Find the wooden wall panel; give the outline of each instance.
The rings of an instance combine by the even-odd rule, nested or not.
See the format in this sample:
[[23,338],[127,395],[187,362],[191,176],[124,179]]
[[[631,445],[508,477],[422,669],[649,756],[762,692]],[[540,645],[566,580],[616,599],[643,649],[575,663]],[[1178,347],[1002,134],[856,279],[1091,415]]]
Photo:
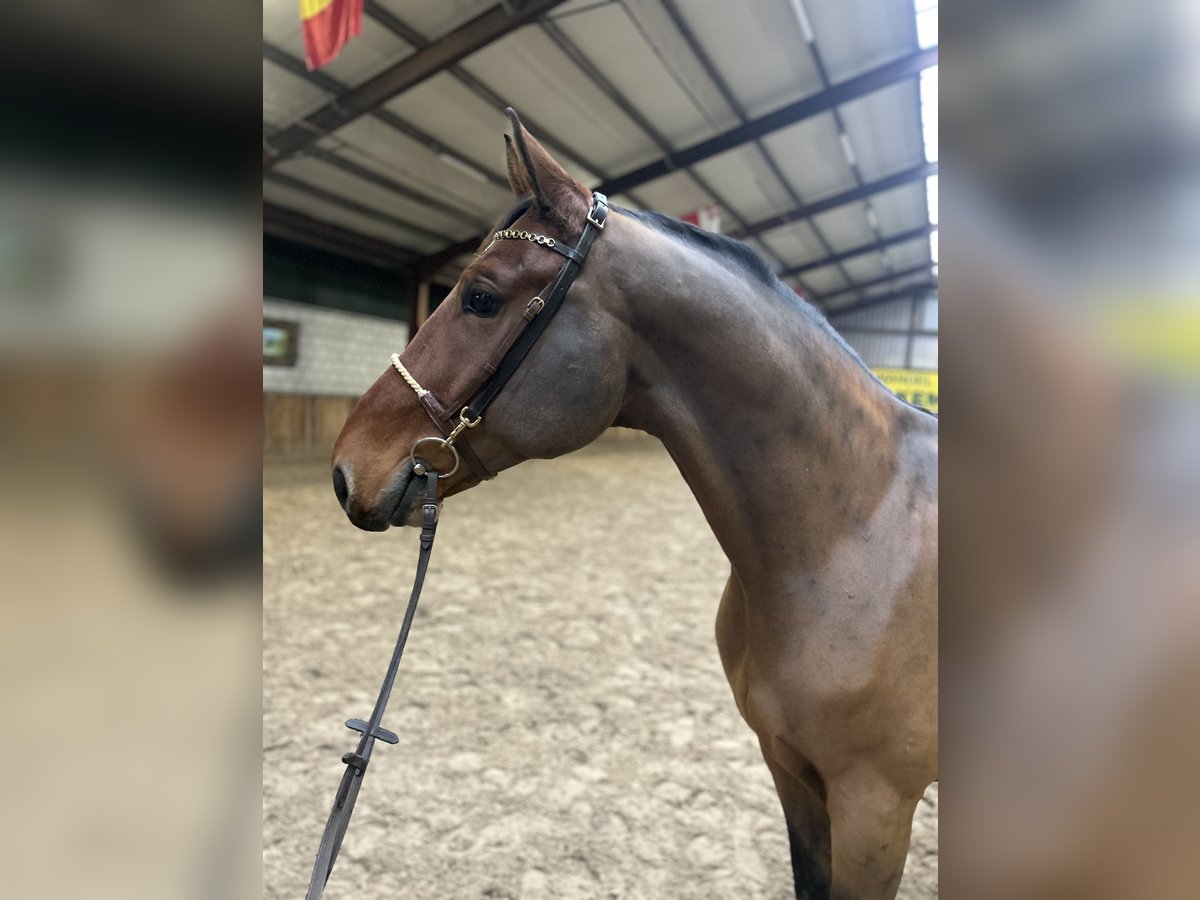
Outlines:
[[337,396],[263,392],[263,454],[329,456],[334,443],[358,398],[354,396]]
[[330,453],[334,443],[358,398],[354,397],[326,396],[312,397],[313,419],[313,453]]
[[264,394],[263,405],[264,451],[273,452],[293,452],[306,449],[310,439],[311,422],[309,398],[303,395],[273,394]]

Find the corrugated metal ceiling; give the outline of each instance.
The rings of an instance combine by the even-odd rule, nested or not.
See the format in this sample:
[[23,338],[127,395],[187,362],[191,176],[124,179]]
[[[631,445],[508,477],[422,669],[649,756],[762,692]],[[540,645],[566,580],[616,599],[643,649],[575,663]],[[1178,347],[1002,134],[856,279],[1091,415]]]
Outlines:
[[[268,202],[427,257],[479,235],[512,201],[503,176],[504,105],[513,105],[534,132],[583,183],[595,184],[663,158],[663,146],[676,153],[803,98],[810,98],[918,51],[912,0],[569,0],[330,132],[313,134],[312,145],[272,164],[263,184]],[[723,230],[734,231],[925,163],[917,77],[909,73],[864,94],[631,189],[616,202],[681,215],[715,203],[725,208]],[[793,270],[928,224],[925,180],[914,178],[899,187],[862,197],[747,239],[792,286],[833,308],[892,293],[905,285],[934,283],[928,239],[915,238],[790,275]],[[264,0],[263,120],[266,155],[273,137],[367,80],[495,7],[495,0],[366,0],[363,33],[320,73],[305,73],[297,0]],[[440,275],[453,279],[456,262],[449,262]],[[529,2],[507,1],[505,8],[526,8]],[[888,272],[909,273],[888,282]]]

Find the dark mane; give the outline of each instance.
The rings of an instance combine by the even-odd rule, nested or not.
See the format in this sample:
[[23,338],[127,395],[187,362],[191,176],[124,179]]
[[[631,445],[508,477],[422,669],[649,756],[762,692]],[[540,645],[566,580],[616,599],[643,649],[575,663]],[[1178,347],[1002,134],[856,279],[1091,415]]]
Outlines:
[[532,204],[532,196],[526,195],[518,200],[497,222],[485,236],[476,251],[476,255],[484,251],[490,244],[493,234],[497,231],[507,229],[529,210]]
[[532,204],[532,197],[527,195],[518,200],[514,205],[498,222],[492,231],[508,229],[519,218],[527,212]]
[[700,246],[712,255],[735,263],[774,290],[778,288],[794,295],[778,278],[762,257],[747,244],[716,233],[705,230],[676,218],[657,212],[645,210],[628,210],[620,208],[620,212]]
[[[645,210],[632,210],[614,205],[613,209],[700,248],[712,256],[739,269],[761,283],[786,304],[795,309],[854,360],[871,378],[907,405],[931,415],[936,415],[897,396],[869,369],[856,352],[818,309],[784,284],[761,256],[747,244],[728,237],[701,229],[691,224],[661,213]],[[532,204],[532,197],[525,195],[498,222],[493,231],[506,229],[529,210]]]
[[620,212],[698,247],[714,257],[738,268],[758,281],[786,303],[796,309],[818,329],[846,352],[878,383],[883,384],[818,309],[784,284],[761,256],[749,245],[725,236],[704,230],[684,221],[656,212],[644,210],[630,210],[615,206]]

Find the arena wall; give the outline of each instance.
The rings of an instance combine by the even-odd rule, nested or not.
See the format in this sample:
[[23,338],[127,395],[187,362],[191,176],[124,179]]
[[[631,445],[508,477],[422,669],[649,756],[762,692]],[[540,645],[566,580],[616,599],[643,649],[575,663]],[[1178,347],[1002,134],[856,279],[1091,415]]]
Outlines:
[[386,369],[391,353],[402,349],[408,341],[408,325],[403,322],[265,297],[264,318],[298,325],[295,365],[263,365],[264,408],[263,412],[264,452],[276,454],[327,454],[356,400]]

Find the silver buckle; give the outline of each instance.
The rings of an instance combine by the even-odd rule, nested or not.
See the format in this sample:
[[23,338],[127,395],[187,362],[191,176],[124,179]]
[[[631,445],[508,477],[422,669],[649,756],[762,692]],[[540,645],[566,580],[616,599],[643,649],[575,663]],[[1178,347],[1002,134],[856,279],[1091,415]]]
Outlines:
[[[593,192],[593,203],[589,209],[587,217],[587,221],[593,225],[599,230],[603,230],[605,226],[607,215],[607,198],[602,194],[598,192]],[[598,221],[594,216],[594,211],[602,208],[606,209],[606,215],[604,219]]]

